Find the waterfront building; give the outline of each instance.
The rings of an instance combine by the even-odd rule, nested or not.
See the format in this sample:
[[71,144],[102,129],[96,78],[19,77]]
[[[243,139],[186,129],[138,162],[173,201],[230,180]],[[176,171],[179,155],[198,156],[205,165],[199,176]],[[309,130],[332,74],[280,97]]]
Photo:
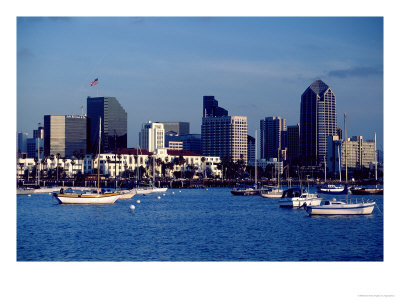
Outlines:
[[300,118],[300,147],[301,157],[304,165],[309,166],[317,166],[324,162],[325,157],[327,154],[327,137],[337,135],[336,101],[335,95],[330,87],[321,80],[316,80],[305,90],[301,97]]
[[279,117],[272,116],[274,117],[267,117],[263,120],[260,120],[260,158],[268,160],[272,158],[278,158],[278,153],[286,147],[286,141],[287,137],[286,132],[286,119]]
[[181,143],[182,145],[182,150],[184,150],[195,153],[200,154],[201,154],[201,135],[199,134],[190,134],[180,135],[174,134],[170,132],[169,134],[165,133],[165,145],[167,148],[171,148],[171,145],[175,143]]
[[[369,168],[373,165],[375,165],[375,141],[364,140],[362,136],[354,136],[347,139],[347,165],[348,169],[353,169]],[[343,171],[345,167],[346,159],[345,152],[346,154],[346,141],[341,139],[337,136],[329,136],[327,142],[328,149],[327,154],[327,166],[328,172],[338,174],[339,168],[339,156],[338,152],[340,153],[340,157],[341,169]]]
[[299,141],[300,139],[300,122],[295,125],[287,126],[287,159],[289,163],[295,163],[299,161],[300,145]]
[[202,131],[201,138],[203,155],[208,156],[216,156],[221,157],[221,159],[229,157],[235,162],[239,160],[243,160],[247,163],[247,117],[243,116],[222,116],[220,117],[203,117],[201,129]]
[[228,112],[227,110],[223,108],[218,106],[218,102],[215,98],[214,96],[203,96],[203,118],[208,117],[217,117],[228,116]]
[[87,116],[77,115],[44,115],[44,150],[45,156],[55,155],[60,154],[61,157],[70,157],[78,153],[82,155],[86,153],[88,148],[89,122]]
[[88,152],[93,153],[97,153],[99,129],[99,121],[101,116],[102,123],[101,125],[102,131],[101,140],[102,138],[101,148],[101,152],[112,152],[119,148],[127,148],[127,113],[115,97],[87,97],[87,115],[89,119],[89,126],[90,130],[89,139],[90,145]]
[[159,122],[157,123],[163,124],[164,127],[165,135],[171,134],[174,135],[186,135],[190,134],[190,123],[188,122]]
[[141,131],[139,134],[139,146],[143,149],[148,150],[146,151],[152,152],[156,149],[163,148],[165,147],[165,136],[164,125],[161,123],[149,121],[147,123],[143,123]]
[[249,162],[254,162],[255,160],[255,138],[249,135],[247,135],[247,163],[249,166]]

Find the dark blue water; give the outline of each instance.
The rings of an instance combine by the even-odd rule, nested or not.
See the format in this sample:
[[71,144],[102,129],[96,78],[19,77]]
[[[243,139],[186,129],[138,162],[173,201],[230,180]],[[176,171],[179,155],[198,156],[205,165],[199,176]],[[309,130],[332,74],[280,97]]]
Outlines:
[[[60,205],[49,195],[17,196],[17,261],[24,261],[383,261],[383,215],[375,208],[373,214],[368,216],[331,216],[309,217],[303,209],[284,209],[279,207],[278,200],[252,196],[244,197],[231,195],[229,189],[219,188],[211,188],[207,190],[170,190],[158,200],[159,195],[137,196],[130,200],[119,200],[113,205]],[[383,213],[383,196],[373,196],[379,207]],[[129,207],[133,204],[137,207],[132,212]],[[140,198],[141,204],[135,203]]]

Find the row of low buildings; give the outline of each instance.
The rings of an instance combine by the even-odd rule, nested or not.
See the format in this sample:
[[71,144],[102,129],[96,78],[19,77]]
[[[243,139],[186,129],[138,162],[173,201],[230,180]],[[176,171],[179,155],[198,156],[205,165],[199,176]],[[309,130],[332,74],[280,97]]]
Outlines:
[[[138,172],[138,168],[143,167],[147,171],[139,176],[149,178],[154,176],[159,177],[164,176],[163,171],[164,164],[165,177],[174,177],[174,172],[179,172],[192,171],[194,174],[194,178],[201,176],[205,177],[210,176],[222,178],[222,172],[218,166],[221,162],[219,157],[204,156],[186,151],[166,149],[158,149],[153,152],[149,152],[146,150],[134,148],[119,149],[116,153],[108,153],[100,154],[99,160],[97,155],[87,154],[79,158],[51,158],[42,160],[37,164],[33,158],[19,158],[17,165],[17,174],[19,178],[23,178],[27,170],[31,172],[36,169],[48,171],[60,167],[68,178],[78,174],[97,174],[98,161],[100,161],[100,174],[112,177],[120,176],[127,171],[134,173]],[[184,159],[182,164],[177,163],[180,157]],[[172,168],[165,167],[168,163]],[[153,174],[153,165],[155,166]]]

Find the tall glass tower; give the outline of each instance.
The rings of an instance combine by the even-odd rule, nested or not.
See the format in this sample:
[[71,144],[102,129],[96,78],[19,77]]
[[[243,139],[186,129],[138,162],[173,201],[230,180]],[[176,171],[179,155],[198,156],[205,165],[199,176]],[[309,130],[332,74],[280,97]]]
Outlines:
[[99,121],[101,116],[102,124],[102,135],[101,152],[113,152],[116,148],[118,149],[127,148],[127,113],[115,97],[87,97],[87,115],[90,119],[90,140],[91,146],[89,151],[93,153],[97,152],[99,128]]
[[301,97],[300,120],[300,151],[304,166],[316,166],[324,162],[327,151],[327,137],[330,136],[337,135],[336,98],[331,88],[321,80],[316,80],[305,90]]

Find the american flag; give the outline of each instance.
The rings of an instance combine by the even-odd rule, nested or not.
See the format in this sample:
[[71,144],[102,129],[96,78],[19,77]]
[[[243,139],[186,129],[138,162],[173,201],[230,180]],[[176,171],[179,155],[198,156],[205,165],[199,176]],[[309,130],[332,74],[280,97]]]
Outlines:
[[90,86],[94,86],[94,85],[98,84],[98,78],[97,78],[91,82],[90,85]]

